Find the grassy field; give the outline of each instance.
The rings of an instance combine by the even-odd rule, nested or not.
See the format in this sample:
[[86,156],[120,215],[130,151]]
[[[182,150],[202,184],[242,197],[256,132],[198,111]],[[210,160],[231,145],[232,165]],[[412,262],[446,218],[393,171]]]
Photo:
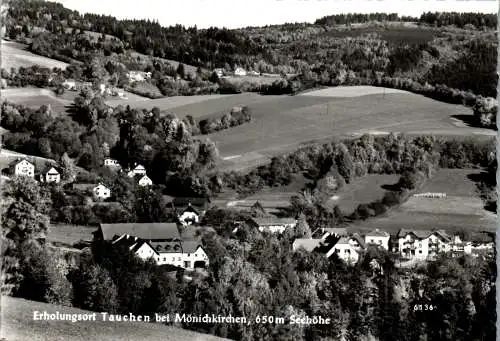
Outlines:
[[[371,94],[356,97],[344,97],[346,90],[341,87],[337,98],[336,89],[329,89],[330,96],[317,96],[305,94],[301,96],[276,96],[271,98],[265,97],[267,101],[249,104],[252,114],[252,122],[228,130],[217,132],[210,137],[218,146],[221,156],[227,159],[220,165],[225,169],[238,169],[259,164],[264,159],[277,154],[294,150],[301,144],[313,141],[321,141],[336,136],[341,138],[358,136],[365,133],[384,134],[391,132],[403,132],[409,134],[425,134],[466,136],[483,135],[495,135],[494,131],[469,127],[459,122],[454,116],[472,115],[471,109],[462,106],[443,103],[410,93]],[[208,113],[211,103],[196,103]],[[362,95],[366,87],[362,87],[357,94]],[[249,153],[251,161],[244,158]],[[255,157],[256,153],[263,157]],[[357,91],[353,87],[350,91]],[[366,92],[376,91],[372,89]]]
[[382,199],[386,191],[382,186],[387,185],[392,185],[398,182],[399,176],[392,174],[370,174],[355,180],[351,183],[346,185],[343,189],[334,195],[326,204],[328,208],[333,209],[334,205],[338,205],[344,214],[351,214],[359,204],[367,204],[376,200]]
[[410,229],[433,229],[483,231],[494,231],[496,227],[496,215],[484,210],[484,204],[475,189],[475,185],[469,177],[480,174],[481,170],[442,169],[423,187],[417,193],[433,192],[438,193],[446,193],[446,198],[418,198],[412,197],[399,207],[389,211],[387,215],[372,219],[356,224],[351,227],[353,231],[367,231],[377,228],[383,229],[394,234],[401,228]]
[[76,225],[68,225],[58,224],[56,225],[51,225],[47,236],[47,240],[52,243],[59,245],[63,245],[72,246],[76,243],[83,241],[93,241],[93,232],[98,229],[95,227],[91,227]]
[[1,67],[9,71],[11,68],[28,67],[34,65],[38,65],[42,67],[46,67],[51,69],[55,67],[65,69],[68,64],[63,62],[52,59],[34,54],[27,50],[28,46],[26,45],[14,42],[2,40],[1,45]]
[[175,327],[167,326],[160,323],[128,322],[115,322],[103,321],[100,313],[96,313],[96,321],[79,321],[75,322],[67,321],[41,321],[33,319],[34,311],[45,312],[52,314],[58,313],[63,314],[87,314],[91,312],[74,308],[65,307],[21,299],[2,296],[1,301],[1,315],[2,327],[0,333],[0,338],[5,338],[9,341],[74,341],[78,340],[85,341],[91,340],[108,341],[135,341],[139,340],[152,341],[205,341],[226,340],[213,336],[194,332]]
[[218,207],[223,207],[241,210],[250,210],[251,206],[255,204],[257,200],[268,213],[278,213],[280,208],[285,208],[290,206],[290,198],[295,195],[296,195],[305,187],[308,180],[301,176],[297,176],[290,185],[281,187],[273,187],[271,188],[267,187],[254,194],[243,199],[237,198],[237,194],[234,192],[227,192],[220,195],[211,202]]
[[13,162],[19,159],[25,158],[27,160],[31,162],[35,165],[35,169],[38,170],[44,169],[45,165],[48,163],[55,163],[55,160],[34,156],[28,156],[28,155],[15,152],[4,149],[0,150],[0,169],[6,168]]

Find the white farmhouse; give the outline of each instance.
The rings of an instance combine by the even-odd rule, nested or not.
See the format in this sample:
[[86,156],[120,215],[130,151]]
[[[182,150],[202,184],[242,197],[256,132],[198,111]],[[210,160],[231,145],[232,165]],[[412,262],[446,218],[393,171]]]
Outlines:
[[131,170],[126,174],[130,177],[134,177],[137,175],[146,175],[146,169],[141,165],[136,165],[134,169]]
[[14,169],[14,175],[17,176],[28,176],[34,178],[35,174],[35,166],[31,163],[26,160],[23,159],[15,164]]
[[322,239],[304,238],[299,238],[295,239],[292,245],[293,252],[294,251],[296,251],[300,249],[304,249],[306,251],[311,252],[322,246],[323,241]]
[[107,187],[101,183],[100,183],[92,189],[92,191],[96,197],[103,199],[106,199],[110,197],[111,195],[111,190]]
[[143,175],[138,181],[138,185],[143,187],[147,186],[151,186],[153,184],[151,179],[146,175]]
[[114,246],[122,245],[126,246],[131,251],[140,258],[146,261],[151,259],[158,265],[170,265],[190,270],[197,268],[205,268],[210,263],[207,255],[198,239],[189,237],[186,239],[182,237],[176,224],[166,223],[153,223],[151,224],[101,224],[100,228],[96,233],[96,238],[111,241]]
[[113,167],[120,167],[118,160],[111,158],[105,158],[104,161],[104,166]]
[[189,203],[187,207],[182,211],[178,217],[179,220],[182,225],[188,225],[195,224],[199,223],[200,213],[200,212]]
[[389,250],[389,242],[390,236],[387,232],[379,230],[380,229],[374,229],[376,230],[370,232],[365,235],[365,244],[369,244],[376,245],[380,246],[386,250]]
[[364,249],[364,246],[361,239],[354,236],[352,237],[341,237],[330,249],[325,255],[329,258],[334,254],[338,255],[337,256],[348,264],[355,264],[359,261],[361,251]]
[[264,230],[269,231],[272,233],[283,233],[287,229],[294,228],[297,223],[297,220],[293,218],[253,218],[252,221],[255,226],[257,226],[260,232],[263,232]]
[[50,167],[50,169],[42,174],[42,181],[49,183],[59,183],[61,179],[61,176],[59,172],[55,167]]

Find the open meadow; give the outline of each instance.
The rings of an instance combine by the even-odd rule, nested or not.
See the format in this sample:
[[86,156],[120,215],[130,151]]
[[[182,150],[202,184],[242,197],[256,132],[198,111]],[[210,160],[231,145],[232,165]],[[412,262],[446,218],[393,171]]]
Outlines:
[[496,215],[484,209],[484,204],[475,188],[474,179],[480,174],[481,170],[475,169],[442,169],[420,189],[415,193],[445,193],[447,197],[439,198],[411,197],[400,206],[389,211],[386,215],[368,220],[360,223],[353,224],[350,228],[354,231],[366,232],[378,228],[383,229],[391,233],[396,233],[400,228],[411,229],[443,229],[452,231],[464,229],[472,232],[487,231],[494,231],[496,227]]
[[64,70],[68,64],[64,62],[59,61],[49,58],[37,55],[29,51],[27,45],[9,41],[3,40],[1,42],[1,67],[8,71],[12,68],[27,67],[35,65],[52,69],[52,68],[56,67]]
[[168,326],[158,323],[132,322],[115,322],[103,321],[100,313],[96,313],[96,321],[81,321],[33,320],[34,311],[64,314],[93,314],[93,312],[72,308],[15,298],[2,296],[1,301],[2,308],[1,313],[2,328],[0,330],[0,338],[4,338],[9,341],[71,341],[86,341],[90,340],[109,341],[129,341],[133,340],[156,341],[205,341],[228,340],[206,334],[197,333],[176,327]]
[[56,245],[62,245],[66,246],[71,247],[75,244],[81,241],[93,241],[93,234],[97,229],[96,227],[92,227],[77,225],[51,224],[49,231],[47,235],[47,241]]
[[399,178],[399,175],[393,174],[369,174],[365,176],[354,180],[345,186],[326,202],[326,207],[332,210],[334,206],[338,205],[341,210],[344,214],[350,214],[361,204],[367,204],[382,199],[386,191],[383,187],[385,185],[392,185],[398,182]]

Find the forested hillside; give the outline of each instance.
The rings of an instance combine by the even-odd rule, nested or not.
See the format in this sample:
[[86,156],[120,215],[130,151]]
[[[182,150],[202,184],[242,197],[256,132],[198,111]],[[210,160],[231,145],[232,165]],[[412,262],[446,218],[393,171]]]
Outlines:
[[[147,55],[175,60],[184,63],[207,68],[224,67],[229,69],[240,66],[262,72],[303,74],[306,81],[328,85],[345,82],[345,78],[360,78],[359,82],[376,79],[378,71],[384,76],[408,77],[423,84],[427,82],[432,85],[444,84],[449,87],[485,96],[496,96],[496,34],[492,31],[496,26],[496,16],[487,14],[463,13],[425,13],[419,18],[401,18],[396,14],[356,14],[328,16],[317,20],[314,24],[299,23],[265,27],[231,30],[223,28],[213,28],[200,30],[195,27],[187,28],[181,26],[161,27],[157,21],[145,20],[118,20],[114,17],[91,14],[82,15],[57,3],[21,0],[10,3],[7,24],[7,37],[31,42],[31,49],[40,54],[68,61],[73,59],[86,60],[99,50],[103,50],[105,55],[131,49]],[[84,34],[85,30],[105,34],[107,38],[92,42]],[[352,27],[357,22],[365,25]]]

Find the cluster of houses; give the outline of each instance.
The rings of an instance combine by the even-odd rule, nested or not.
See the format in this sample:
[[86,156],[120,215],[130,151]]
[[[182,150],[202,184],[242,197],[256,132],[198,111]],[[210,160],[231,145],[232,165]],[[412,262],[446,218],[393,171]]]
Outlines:
[[[20,159],[12,163],[7,171],[6,177],[13,176],[25,176],[30,177],[44,183],[61,183],[61,170],[56,165],[48,165],[39,173],[36,172],[35,164],[25,159]],[[82,191],[91,191],[95,197],[104,200],[111,197],[111,189],[102,183],[93,184],[78,183],[73,184],[73,188]],[[149,186],[153,185],[152,180],[147,176],[145,166],[135,164],[133,169],[125,171],[128,177],[135,178],[139,186]],[[107,158],[103,161],[105,166],[118,169],[122,171],[121,167],[117,160],[111,158]]]
[[248,76],[246,75],[253,76],[259,76],[260,74],[261,73],[251,70],[253,71],[246,71],[244,68],[240,67],[236,67],[233,73],[229,72],[228,72],[221,68],[218,68],[214,69],[215,74],[220,78],[223,78],[229,76]]
[[458,234],[451,235],[443,230],[411,230],[401,229],[396,235],[392,236],[388,233],[377,228],[363,236],[357,233],[352,234],[348,234],[346,228],[324,228],[319,238],[296,239],[293,244],[293,249],[296,250],[302,248],[310,252],[317,251],[325,254],[328,258],[335,254],[341,259],[350,264],[355,264],[359,259],[361,254],[371,245],[379,247],[391,252],[399,255],[403,259],[421,261],[435,259],[439,254],[448,253],[455,255],[467,254],[474,255],[482,250],[487,250],[492,251],[494,247],[493,242],[487,243],[473,243],[470,241],[463,241]]
[[[89,89],[93,88],[93,84],[90,82],[83,82],[77,81],[73,79],[67,79],[61,84],[65,89],[71,91],[80,91],[84,89]],[[125,91],[119,88],[107,86],[106,84],[102,83],[99,86],[100,95],[115,96],[122,98],[125,98]]]

